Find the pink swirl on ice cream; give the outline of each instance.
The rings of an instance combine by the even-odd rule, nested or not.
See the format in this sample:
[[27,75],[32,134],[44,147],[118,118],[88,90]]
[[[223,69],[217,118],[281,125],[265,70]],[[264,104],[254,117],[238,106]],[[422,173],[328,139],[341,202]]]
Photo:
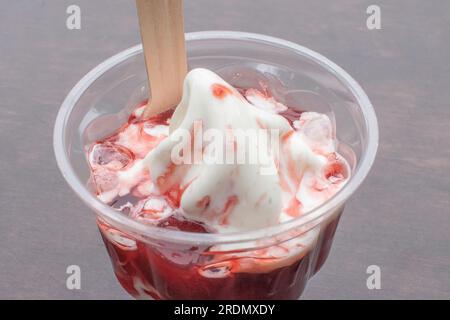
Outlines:
[[[274,225],[298,217],[320,205],[335,194],[348,180],[350,171],[346,162],[336,151],[336,141],[331,121],[326,115],[313,112],[303,112],[296,121],[291,122],[281,115],[288,108],[273,98],[255,89],[247,89],[243,95],[215,73],[205,69],[195,69],[190,71],[185,80],[182,100],[173,114],[168,113],[143,121],[138,120],[144,106],[138,108],[132,116],[132,120],[115,135],[91,147],[89,154],[89,159],[99,198],[108,203],[131,194],[143,201],[131,205],[134,216],[143,217],[138,213],[145,210],[148,224],[176,213],[205,225],[215,232],[225,232],[254,229]],[[242,144],[250,142],[250,147],[255,145],[264,162],[250,162],[252,148],[243,148],[244,162],[210,161],[217,158],[217,154],[234,153]],[[174,155],[186,154],[186,150],[194,152],[197,144],[202,146],[199,150],[201,161],[191,162],[174,161]],[[212,129],[226,137],[218,151],[217,144],[196,133],[199,128],[202,134]],[[238,139],[237,133],[245,131],[263,132],[262,138],[254,141]],[[263,146],[260,141],[266,142],[275,137],[277,142]],[[270,174],[264,173],[267,168],[273,168]],[[190,134],[188,139],[182,139],[186,133]]]
[[[145,120],[141,118],[147,102],[135,109],[127,123],[110,136],[89,146],[88,161],[91,171],[91,184],[100,200],[133,219],[148,225],[194,233],[221,233],[257,229],[282,223],[301,216],[321,205],[338,192],[348,181],[351,171],[345,159],[338,153],[334,125],[327,115],[314,112],[300,112],[286,106],[270,95],[267,90],[234,88],[214,72],[204,69],[194,69],[186,76],[182,100],[176,109]],[[317,272],[328,253],[342,208],[338,208],[327,217],[316,219],[321,223],[313,226],[307,225],[287,230],[275,236],[252,241],[183,248],[147,243],[100,220],[98,224],[114,265],[116,274],[122,284],[132,295],[159,298],[230,298],[297,298],[312,268]]]
[[[292,126],[287,119],[277,113],[288,109],[270,97],[266,97],[257,90],[247,90],[245,97],[216,74],[206,69],[195,69],[188,74],[185,81],[183,98],[171,119],[169,136],[160,143],[146,156],[144,163],[148,168],[153,182],[160,193],[164,194],[173,190],[179,193],[181,212],[189,219],[202,222],[219,231],[230,231],[254,229],[269,226],[299,216],[324,202],[341,188],[348,176],[345,162],[336,153],[331,122],[326,115],[315,113],[304,113]],[[234,144],[224,143],[220,146],[226,154],[240,149],[240,144],[245,144],[246,140],[237,138],[237,132],[255,132],[257,148],[265,161],[250,162],[252,149],[245,145],[242,149],[244,162],[235,161],[231,163],[225,161],[212,163],[206,160],[217,157],[217,144],[205,144],[200,151],[202,160],[197,163],[186,163],[174,164],[173,149],[191,150],[201,137],[194,133],[197,126],[201,126],[203,132],[213,129],[225,135],[231,135]],[[262,146],[275,134],[278,143],[271,146]],[[186,133],[191,133],[190,138],[180,142],[179,137]],[[275,169],[271,174],[263,173],[268,166]]]

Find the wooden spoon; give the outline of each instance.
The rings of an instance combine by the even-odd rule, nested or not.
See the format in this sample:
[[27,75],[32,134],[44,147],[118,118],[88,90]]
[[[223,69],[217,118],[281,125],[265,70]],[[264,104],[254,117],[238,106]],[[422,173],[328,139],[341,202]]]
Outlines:
[[144,111],[143,115],[144,119],[155,115],[177,106],[180,101],[182,96],[183,82],[187,72],[187,62],[185,46],[183,8],[183,0],[136,0],[138,14],[149,83],[151,94],[151,100]]

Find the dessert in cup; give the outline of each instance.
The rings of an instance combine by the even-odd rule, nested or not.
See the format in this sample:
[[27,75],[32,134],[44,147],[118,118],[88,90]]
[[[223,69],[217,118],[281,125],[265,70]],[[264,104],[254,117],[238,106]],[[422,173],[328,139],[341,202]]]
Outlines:
[[54,142],[58,163],[65,177],[76,192],[97,214],[98,225],[119,282],[133,297],[161,299],[298,299],[308,279],[318,271],[326,260],[345,202],[365,178],[375,157],[378,137],[376,118],[368,98],[354,80],[338,66],[316,53],[287,41],[259,35],[234,32],[203,32],[186,35],[189,70],[184,82],[181,102],[176,107],[147,118],[142,115],[152,102],[147,85],[141,47],[134,47],[111,58],[88,74],[71,92],[62,106],[55,128]]

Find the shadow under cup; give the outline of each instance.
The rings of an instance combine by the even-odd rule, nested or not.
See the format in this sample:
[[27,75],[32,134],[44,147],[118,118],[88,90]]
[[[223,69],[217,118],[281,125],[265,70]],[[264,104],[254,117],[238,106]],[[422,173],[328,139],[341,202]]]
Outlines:
[[126,122],[132,110],[149,97],[145,64],[141,46],[133,47],[105,61],[84,77],[68,95],[59,112],[54,131],[54,146],[58,164],[65,178],[76,193],[97,215],[99,227],[118,279],[124,288],[135,298],[184,299],[298,299],[308,279],[320,269],[328,255],[337,225],[345,202],[365,178],[374,160],[378,142],[378,130],[376,118],[370,102],[361,88],[345,71],[317,53],[287,41],[265,36],[236,32],[199,32],[186,35],[189,68],[204,67],[216,72],[235,87],[267,89],[279,101],[294,109],[326,113],[335,125],[338,142],[338,152],[346,158],[352,170],[352,177],[340,192],[317,209],[289,222],[259,230],[225,234],[199,234],[159,228],[142,224],[100,202],[88,184],[90,172],[86,159],[86,146],[111,134]]

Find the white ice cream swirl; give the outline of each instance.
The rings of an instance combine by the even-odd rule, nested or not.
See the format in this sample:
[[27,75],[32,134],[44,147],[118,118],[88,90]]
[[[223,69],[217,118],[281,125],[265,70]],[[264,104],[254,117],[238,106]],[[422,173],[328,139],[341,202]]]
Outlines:
[[[284,106],[256,90],[249,90],[245,97],[216,74],[206,69],[195,69],[190,71],[185,80],[182,100],[171,119],[169,136],[158,144],[143,160],[143,166],[148,168],[156,191],[161,194],[178,193],[180,210],[187,218],[202,222],[220,231],[248,230],[273,225],[298,216],[321,204],[337,192],[347,182],[349,171],[346,162],[336,153],[334,136],[330,120],[326,115],[310,112],[304,113],[292,124],[277,112],[285,110]],[[255,140],[242,140],[237,133],[256,132],[257,139],[258,161],[251,161]],[[245,162],[219,163],[210,160],[224,159],[228,153],[233,151],[244,156]],[[186,151],[192,151],[191,158],[197,150],[202,158],[192,163],[180,162],[181,157],[186,160]],[[225,155],[221,158],[217,146],[217,135],[211,133],[209,139],[204,135],[208,132],[221,133],[224,138],[219,146]],[[190,139],[181,139],[189,134]],[[174,155],[179,155],[175,162]]]

